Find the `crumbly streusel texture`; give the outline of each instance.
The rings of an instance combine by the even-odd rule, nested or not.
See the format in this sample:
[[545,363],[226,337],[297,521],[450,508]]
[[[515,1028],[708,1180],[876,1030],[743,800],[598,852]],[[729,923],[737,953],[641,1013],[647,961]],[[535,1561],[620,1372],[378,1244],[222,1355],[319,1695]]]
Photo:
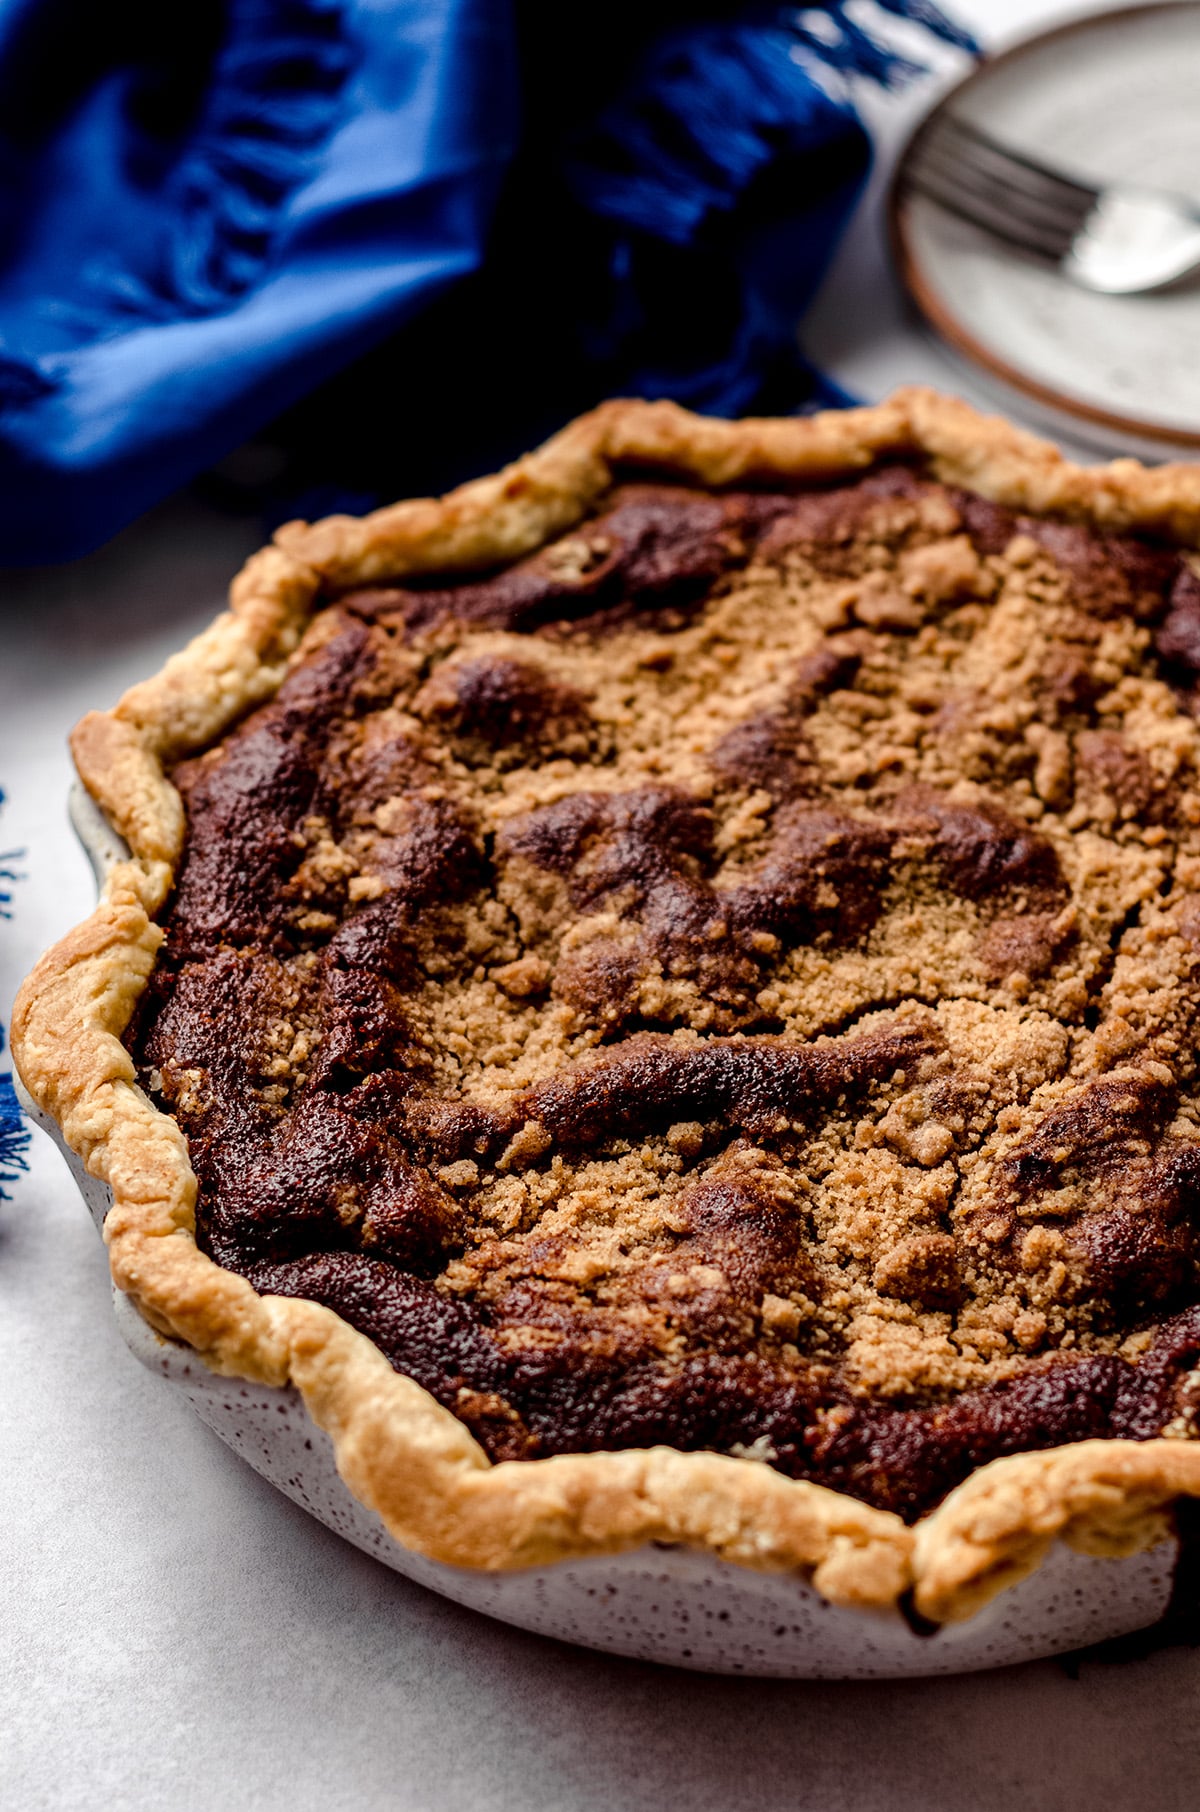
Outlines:
[[855,483],[803,494],[621,485],[582,523],[525,561],[481,581],[350,592],[316,616],[279,694],[201,758],[174,770],[190,826],[163,951],[133,1037],[145,1080],[189,1135],[204,1247],[261,1289],[329,1304],[461,1418],[495,1459],[659,1443],[746,1453],[913,1517],[985,1458],[1092,1436],[1190,1425],[1183,1385],[1200,1344],[1200,1107],[1194,1054],[1200,953],[1200,737],[1161,652],[1200,619],[1200,583],[1172,550],[1026,518],[893,465]]
[[299,1388],[351,1488],[407,1547],[460,1566],[515,1567],[663,1541],[697,1545],[747,1567],[801,1571],[831,1600],[961,1618],[1035,1566],[1058,1537],[1092,1553],[1129,1554],[1163,1539],[1180,1496],[1200,1496],[1188,1387],[1196,1357],[1191,1019],[1193,725],[1200,633],[1189,551],[1200,548],[1200,469],[1072,466],[1044,443],[932,392],[909,390],[876,407],[787,421],[710,422],[666,404],[606,404],[498,476],[362,518],[290,525],[244,569],[213,628],[72,737],[79,773],[130,851],[109,869],[98,910],[43,958],[17,999],[13,1051],[27,1088],[114,1198],[104,1226],[114,1277],[149,1321],[227,1374]]

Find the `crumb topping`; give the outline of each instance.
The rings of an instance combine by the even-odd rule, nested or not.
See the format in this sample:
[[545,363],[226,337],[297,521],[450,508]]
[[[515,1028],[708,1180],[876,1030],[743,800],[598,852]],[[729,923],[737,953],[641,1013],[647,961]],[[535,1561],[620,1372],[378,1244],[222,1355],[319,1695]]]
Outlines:
[[198,1178],[201,1243],[259,1288],[327,1301],[459,1415],[497,1459],[659,1441],[744,1452],[915,1516],[985,1458],[1090,1435],[1190,1429],[1190,1376],[1200,1352],[1200,729],[1190,710],[1200,666],[1200,580],[1173,551],[1009,512],[896,466],[831,490],[778,495],[627,484],[572,534],[502,573],[344,595],[318,614],[281,690],[215,749],[175,770],[190,826],[162,955],[130,1036],[146,1085],[183,1125]]

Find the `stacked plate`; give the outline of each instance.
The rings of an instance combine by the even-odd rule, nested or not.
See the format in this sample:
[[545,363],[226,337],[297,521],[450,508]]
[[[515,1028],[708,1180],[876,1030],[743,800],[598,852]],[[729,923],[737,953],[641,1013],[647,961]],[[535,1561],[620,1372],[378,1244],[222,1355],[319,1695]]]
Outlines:
[[[1194,456],[1200,449],[1200,277],[1148,296],[1108,296],[1077,289],[1054,269],[1023,256],[907,185],[907,154],[901,158],[891,200],[891,227],[900,275],[926,321],[1012,409],[1062,434],[1105,450],[1163,457]],[[1076,19],[1023,42],[981,64],[938,105],[1026,156],[1092,184],[1129,183],[1175,192],[1200,207],[1200,4],[1176,0]]]

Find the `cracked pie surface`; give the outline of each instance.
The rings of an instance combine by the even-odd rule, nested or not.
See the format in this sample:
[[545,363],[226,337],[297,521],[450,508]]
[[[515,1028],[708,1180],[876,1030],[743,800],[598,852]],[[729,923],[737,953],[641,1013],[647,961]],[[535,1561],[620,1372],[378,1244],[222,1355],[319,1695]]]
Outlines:
[[[124,1281],[155,1320],[231,1369],[294,1377],[325,1424],[363,1447],[346,1378],[404,1381],[426,1422],[513,1509],[571,1475],[552,1514],[540,1500],[492,1552],[457,1534],[448,1474],[425,1521],[360,1453],[358,1489],[412,1545],[472,1564],[503,1564],[661,1537],[701,1541],[751,1564],[805,1566],[834,1598],[889,1603],[914,1584],[926,1615],[961,1615],[1062,1533],[1119,1552],[1161,1536],[1178,1493],[1197,1489],[1193,1371],[1200,1357],[1200,742],[1200,583],[1188,552],[1200,514],[1196,474],[1073,469],[1041,444],[920,391],[873,410],[779,424],[703,424],[667,406],[614,405],[590,419],[593,465],[541,497],[535,468],[585,423],[524,464],[533,489],[467,487],[404,541],[402,514],[283,530],[270,573],[278,603],[233,703],[201,699],[205,734],[154,733],[161,691],[81,727],[79,764],[152,880],[119,1034],[144,1133],[168,1124],[187,1175],[188,1302],[165,1301],[134,1237]],[[672,1524],[657,1456],[714,1507],[702,1528]],[[1073,1482],[1047,1521],[1027,1509],[1057,1468]],[[1123,1519],[1111,1503],[1113,1465],[1128,1478]],[[976,1499],[999,1531],[981,1545]]]

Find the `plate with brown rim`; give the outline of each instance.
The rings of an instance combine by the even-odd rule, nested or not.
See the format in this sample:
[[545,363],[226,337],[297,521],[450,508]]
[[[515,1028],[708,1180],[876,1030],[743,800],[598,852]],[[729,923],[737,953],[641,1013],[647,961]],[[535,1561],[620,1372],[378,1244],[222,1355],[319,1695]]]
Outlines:
[[[900,277],[928,326],[1010,403],[1019,396],[1023,414],[1108,451],[1165,456],[1200,448],[1200,281],[1148,296],[1104,296],[1077,289],[1055,270],[1021,254],[908,187],[906,151],[899,161],[889,207],[892,241]],[[1025,154],[1096,184],[1123,181],[1200,196],[1200,113],[1195,103],[1196,70],[1200,67],[1200,5],[1188,0],[1093,13],[1032,36],[986,60],[937,102],[939,106]]]

